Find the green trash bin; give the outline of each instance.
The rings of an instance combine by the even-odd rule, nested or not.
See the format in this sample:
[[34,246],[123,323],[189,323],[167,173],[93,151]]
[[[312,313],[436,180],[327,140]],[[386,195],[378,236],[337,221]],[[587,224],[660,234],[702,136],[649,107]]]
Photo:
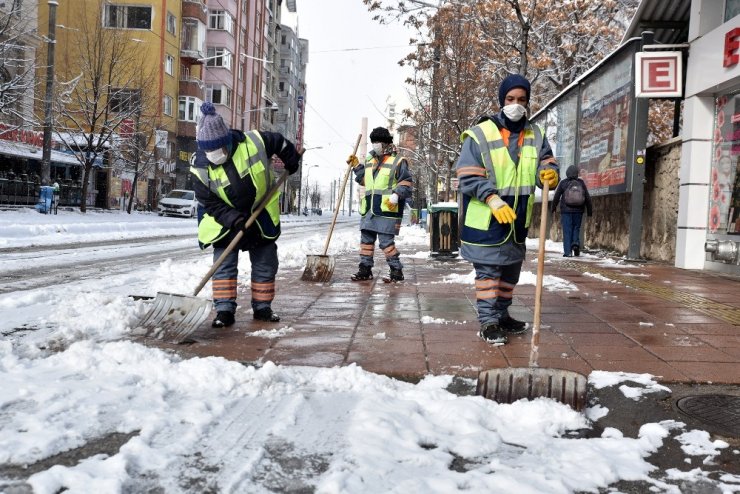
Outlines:
[[430,239],[430,250],[432,256],[457,257],[460,245],[458,217],[458,203],[446,202],[433,204],[428,207],[428,216]]

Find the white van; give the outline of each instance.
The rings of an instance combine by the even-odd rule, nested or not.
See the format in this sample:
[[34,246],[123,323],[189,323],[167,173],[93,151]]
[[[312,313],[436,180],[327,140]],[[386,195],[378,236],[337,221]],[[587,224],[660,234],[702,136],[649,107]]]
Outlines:
[[164,198],[159,201],[158,208],[158,216],[168,215],[188,217],[195,217],[198,203],[193,190],[179,190],[175,189],[168,193]]

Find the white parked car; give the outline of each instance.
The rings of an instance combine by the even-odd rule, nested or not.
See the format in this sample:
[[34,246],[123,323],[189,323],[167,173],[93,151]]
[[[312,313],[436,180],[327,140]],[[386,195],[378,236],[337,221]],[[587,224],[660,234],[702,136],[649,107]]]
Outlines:
[[179,190],[175,189],[168,193],[164,198],[159,201],[158,208],[158,216],[168,215],[188,217],[195,217],[198,204],[193,190]]

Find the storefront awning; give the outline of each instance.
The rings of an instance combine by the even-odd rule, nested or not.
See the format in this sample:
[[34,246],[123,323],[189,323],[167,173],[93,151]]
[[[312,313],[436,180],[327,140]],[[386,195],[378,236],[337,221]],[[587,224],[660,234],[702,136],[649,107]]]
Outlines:
[[[8,156],[30,159],[41,161],[42,157],[42,149],[26,144],[0,140],[0,154]],[[73,165],[80,165],[80,163],[74,156],[57,151],[51,150],[51,163],[61,163]]]
[[687,42],[691,4],[691,0],[642,0],[639,5],[624,35],[622,43],[633,37],[639,37],[643,31],[654,31],[654,43],[659,44],[675,44]]

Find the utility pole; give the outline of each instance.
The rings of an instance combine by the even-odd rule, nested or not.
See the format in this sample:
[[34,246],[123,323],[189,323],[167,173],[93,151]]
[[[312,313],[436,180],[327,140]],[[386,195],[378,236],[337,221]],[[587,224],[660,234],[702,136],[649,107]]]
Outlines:
[[41,171],[41,185],[47,186],[50,182],[51,141],[52,133],[52,116],[53,84],[54,80],[55,48],[56,41],[55,38],[57,0],[48,0],[49,10],[49,23],[47,37],[48,50],[47,61],[46,89],[44,101],[44,117],[43,140]]

